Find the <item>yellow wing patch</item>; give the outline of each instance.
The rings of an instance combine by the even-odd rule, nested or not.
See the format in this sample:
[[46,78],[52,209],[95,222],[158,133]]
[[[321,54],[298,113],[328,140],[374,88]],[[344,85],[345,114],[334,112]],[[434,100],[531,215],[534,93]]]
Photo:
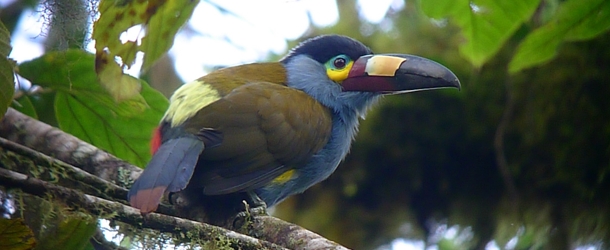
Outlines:
[[164,121],[169,121],[172,128],[185,122],[188,118],[192,117],[200,110],[206,106],[220,99],[219,93],[210,85],[202,81],[193,81],[183,85],[177,90],[173,94],[170,99],[170,104],[168,109],[163,118]]
[[294,172],[297,172],[293,169],[292,169],[285,172],[279,176],[274,179],[273,179],[272,183],[277,184],[283,184],[294,178],[296,173]]

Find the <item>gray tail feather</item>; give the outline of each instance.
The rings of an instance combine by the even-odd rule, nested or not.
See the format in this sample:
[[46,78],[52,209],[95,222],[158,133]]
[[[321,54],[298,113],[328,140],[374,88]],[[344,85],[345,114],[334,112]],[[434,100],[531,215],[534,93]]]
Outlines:
[[191,137],[180,137],[168,140],[161,145],[141,175],[133,185],[128,194],[128,199],[133,207],[140,208],[142,212],[152,212],[144,210],[155,210],[162,196],[166,192],[176,192],[185,188],[191,178],[200,155],[204,149],[204,143],[195,136]]

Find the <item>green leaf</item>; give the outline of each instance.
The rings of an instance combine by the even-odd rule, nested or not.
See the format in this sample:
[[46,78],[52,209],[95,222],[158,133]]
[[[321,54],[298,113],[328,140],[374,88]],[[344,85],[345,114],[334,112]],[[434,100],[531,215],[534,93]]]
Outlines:
[[[94,69],[94,56],[81,50],[72,49],[64,52],[54,52],[48,53],[39,58],[20,64],[20,74],[35,84],[45,88],[50,88],[64,92],[75,93],[79,95],[84,96],[104,105],[108,108],[122,116],[129,116],[141,113],[147,106],[146,101],[137,99],[123,101],[117,104],[114,98],[104,89],[98,83],[98,79]],[[139,80],[135,80],[140,84]]]
[[150,158],[149,145],[153,129],[157,126],[164,109],[164,98],[157,92],[144,83],[142,93],[147,102],[153,104],[155,99],[159,99],[157,104],[152,108],[145,110],[141,115],[132,117],[120,116],[108,109],[103,104],[91,100],[88,96],[77,93],[59,92],[57,95],[55,104],[58,122],[61,129],[74,135],[85,141],[86,141],[138,166],[144,166]]
[[24,223],[23,219],[20,218],[16,219],[8,219],[0,218],[0,249],[7,250],[21,250],[32,249],[36,245],[36,241],[33,233],[29,227]]
[[199,1],[183,0],[166,1],[165,3],[151,19],[148,25],[148,34],[142,39],[142,43],[138,49],[144,53],[143,71],[149,69],[153,64],[157,60],[171,48],[173,44],[175,35],[191,16],[195,8]]
[[460,45],[459,49],[461,54],[475,66],[480,67],[488,60],[497,53],[502,46],[522,24],[530,18],[539,4],[540,0],[435,0],[422,0],[420,3],[422,10],[429,16],[433,18],[444,18],[449,17],[462,29],[462,33],[466,39],[466,42]]
[[32,102],[28,96],[26,95],[22,95],[22,96],[14,100],[14,101],[11,106],[16,110],[35,119],[39,119],[35,108]]
[[56,127],[58,126],[55,114],[54,103],[56,93],[49,91],[42,91],[44,92],[39,92],[33,95],[29,96],[29,98],[33,105],[40,121]]
[[[577,41],[588,40],[594,38],[610,29],[610,1],[601,1],[598,8],[593,10],[591,14],[586,16],[580,23],[569,31],[566,35],[565,39],[569,41]],[[592,4],[598,4],[596,3],[589,3]]]
[[89,245],[89,241],[96,231],[97,227],[97,220],[89,218],[83,218],[86,216],[76,216],[72,217],[63,218],[58,223],[57,227],[51,227],[40,241],[41,249],[54,249],[77,250],[83,250]]
[[[463,8],[468,6],[468,1],[458,0],[453,1],[441,0],[436,0],[426,1],[423,0],[419,1],[420,7],[427,16],[431,18],[435,18],[439,19],[444,18],[451,16],[456,13],[467,11],[468,10]],[[459,11],[458,8],[462,8]]]
[[509,64],[509,72],[514,73],[526,68],[535,66],[546,62],[555,57],[559,45],[566,39],[573,40],[582,40],[589,39],[598,35],[610,28],[610,3],[605,0],[569,0],[562,3],[558,10],[557,14],[546,24],[529,34],[518,47],[514,57]]
[[8,59],[8,55],[9,55],[12,49],[10,42],[10,34],[2,22],[0,22],[0,120],[6,112],[8,107],[12,102],[15,89],[14,76],[14,65],[12,61]]
[[65,52],[54,52],[48,53],[37,59],[20,65],[22,75],[35,84],[56,90],[55,103],[55,111],[58,124],[61,129],[75,136],[138,166],[144,166],[150,157],[149,143],[153,130],[157,125],[168,105],[168,101],[164,96],[141,81],[142,89],[141,94],[146,104],[145,109],[134,108],[130,102],[115,103],[112,97],[98,84],[94,68],[94,56],[78,50],[69,50]]

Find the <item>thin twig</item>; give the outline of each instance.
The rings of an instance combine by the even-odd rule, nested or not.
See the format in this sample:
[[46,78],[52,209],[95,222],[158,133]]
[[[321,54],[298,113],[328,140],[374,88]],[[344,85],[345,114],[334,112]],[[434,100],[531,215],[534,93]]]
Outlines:
[[98,227],[95,234],[91,237],[90,242],[94,247],[94,249],[99,250],[128,250],[130,249],[120,246],[119,246],[113,242],[107,240],[106,237],[102,231]]
[[496,162],[506,188],[509,199],[511,200],[515,209],[518,208],[518,200],[519,202],[518,192],[511,174],[504,150],[504,137],[508,126],[513,114],[515,104],[514,97],[512,93],[512,85],[510,76],[508,75],[505,83],[506,91],[506,102],[504,111],[494,137],[494,147],[496,155]]

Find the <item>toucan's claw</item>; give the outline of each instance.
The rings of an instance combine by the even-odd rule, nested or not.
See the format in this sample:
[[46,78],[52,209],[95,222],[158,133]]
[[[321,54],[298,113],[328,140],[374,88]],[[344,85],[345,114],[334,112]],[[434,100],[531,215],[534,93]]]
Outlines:
[[[247,222],[251,220],[252,217],[261,216],[266,216],[268,215],[267,211],[267,207],[266,203],[262,200],[252,191],[247,191],[249,201],[243,200],[244,207],[244,211],[237,213],[233,221],[233,228],[240,228],[247,225]],[[252,208],[250,204],[254,205]]]

